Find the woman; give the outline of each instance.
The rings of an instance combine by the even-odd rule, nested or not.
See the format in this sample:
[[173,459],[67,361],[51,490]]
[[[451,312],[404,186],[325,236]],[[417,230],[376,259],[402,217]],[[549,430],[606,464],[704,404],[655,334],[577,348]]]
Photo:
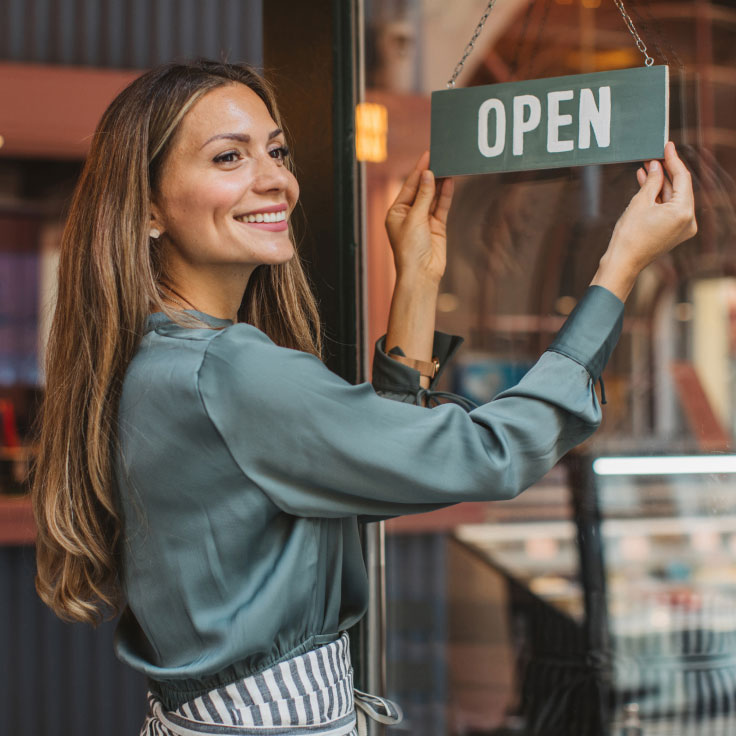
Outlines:
[[[431,409],[418,405],[437,379],[436,357],[443,366],[460,341],[433,331],[435,299],[445,263],[445,223],[452,193],[450,181],[436,187],[425,155],[410,175],[386,218],[398,274],[386,338],[377,345],[373,385],[349,386],[321,364],[317,312],[293,248],[288,222],[299,195],[275,101],[264,81],[246,67],[204,62],[158,68],[140,77],[113,102],[99,124],[71,209],[62,244],[58,303],[48,348],[47,391],[33,493],[38,532],[38,592],[64,618],[94,622],[102,614],[123,610],[116,638],[117,655],[149,677],[151,709],[142,733],[160,734],[293,732],[349,734],[357,727],[345,631],[362,617],[366,607],[367,585],[355,521],[425,511],[463,500],[509,498],[534,482],[568,450],[593,432],[601,418],[594,388],[620,331],[622,305],[638,274],[652,259],[695,233],[690,177],[669,143],[664,157],[671,184],[656,161],[637,173],[641,189],[620,219],[590,288],[551,346],[517,387],[470,413],[451,403]],[[358,694],[358,708],[389,720],[397,715],[389,705]]]

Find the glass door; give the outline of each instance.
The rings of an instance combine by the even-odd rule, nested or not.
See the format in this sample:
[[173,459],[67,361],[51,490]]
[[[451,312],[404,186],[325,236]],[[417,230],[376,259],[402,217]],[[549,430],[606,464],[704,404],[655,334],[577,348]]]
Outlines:
[[[394,733],[539,735],[727,733],[736,714],[730,671],[731,517],[730,476],[716,471],[704,475],[604,476],[594,471],[597,458],[731,455],[734,443],[734,272],[736,121],[736,12],[730,3],[703,1],[674,4],[661,0],[628,0],[625,5],[656,63],[670,65],[670,133],[694,176],[700,234],[643,273],[627,305],[624,333],[604,375],[607,398],[603,425],[591,442],[512,502],[461,505],[425,516],[405,517],[385,523],[387,693],[401,703],[408,718]],[[591,280],[618,216],[636,190],[635,163],[459,178],[448,225],[448,263],[438,305],[437,328],[465,337],[465,344],[446,374],[443,387],[483,402],[517,381],[551,341]],[[444,87],[487,3],[444,3],[433,0],[365,0],[366,100],[379,108],[385,129],[384,154],[366,161],[367,327],[369,347],[385,330],[394,271],[382,219],[402,180],[429,144],[430,92]],[[643,61],[615,4],[589,0],[521,0],[496,4],[457,84],[471,86],[640,66]]]

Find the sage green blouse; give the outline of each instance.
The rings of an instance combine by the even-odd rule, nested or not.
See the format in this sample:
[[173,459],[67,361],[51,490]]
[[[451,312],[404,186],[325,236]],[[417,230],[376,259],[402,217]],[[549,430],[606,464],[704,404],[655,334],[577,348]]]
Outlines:
[[[332,373],[315,356],[279,347],[257,328],[195,313],[212,328],[181,327],[160,313],[153,315],[125,378],[120,405],[116,473],[123,524],[122,577],[128,605],[116,630],[116,654],[146,675],[168,708],[334,639],[363,616],[367,601],[367,577],[358,537],[358,521],[428,511],[461,501],[509,499],[539,479],[565,452],[588,437],[600,423],[601,412],[594,388],[621,330],[622,302],[602,287],[590,287],[550,347],[517,386],[469,413],[453,403],[430,408],[413,404],[419,391],[418,372],[389,358],[378,341],[372,384],[351,385]],[[461,341],[437,332],[434,350],[444,366]]]

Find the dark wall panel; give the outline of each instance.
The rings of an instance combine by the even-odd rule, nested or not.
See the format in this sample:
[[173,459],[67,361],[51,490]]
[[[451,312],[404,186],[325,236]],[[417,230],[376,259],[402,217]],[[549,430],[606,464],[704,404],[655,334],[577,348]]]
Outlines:
[[42,604],[34,589],[35,551],[33,547],[0,547],[0,736],[136,736],[144,719],[146,686],[144,677],[117,660],[113,653],[113,623],[106,623],[95,629],[85,625],[64,623]]
[[166,61],[200,56],[244,62],[260,66],[262,61],[262,0],[0,0],[0,60],[30,63],[56,64],[135,69],[147,68]]

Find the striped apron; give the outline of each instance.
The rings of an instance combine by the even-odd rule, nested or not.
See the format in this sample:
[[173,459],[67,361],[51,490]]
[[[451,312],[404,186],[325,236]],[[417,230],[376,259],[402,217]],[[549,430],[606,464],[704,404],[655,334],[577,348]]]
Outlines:
[[173,711],[166,711],[161,702],[152,692],[148,693],[148,712],[139,736],[257,736],[269,733],[280,736],[364,736],[367,732],[367,717],[383,724],[397,724],[403,717],[398,706],[388,700],[353,689],[353,671],[350,660],[348,635],[344,632],[339,639],[302,655],[280,663],[264,671],[211,691],[185,703]]

